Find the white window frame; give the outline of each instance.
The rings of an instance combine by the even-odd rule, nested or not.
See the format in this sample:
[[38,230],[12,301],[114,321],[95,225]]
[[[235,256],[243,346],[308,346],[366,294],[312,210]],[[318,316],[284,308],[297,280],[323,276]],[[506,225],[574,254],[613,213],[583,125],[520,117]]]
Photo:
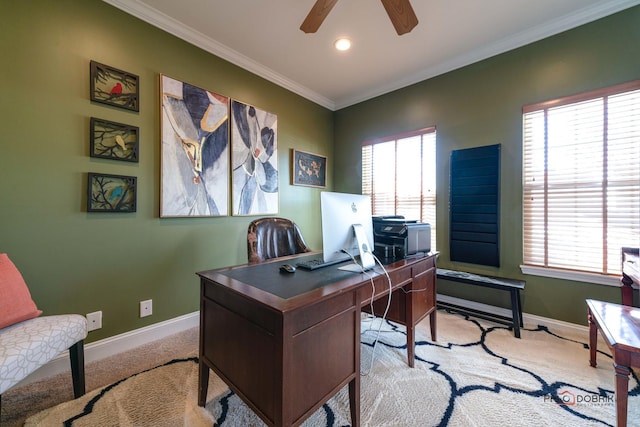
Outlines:
[[[621,211],[607,206],[609,197],[618,184],[609,169],[618,172],[620,167],[613,165],[606,153],[612,153],[615,145],[634,148],[623,153],[633,159],[622,167],[632,173],[631,184],[624,188],[628,193],[623,200],[628,218],[629,242],[624,246],[638,246],[640,233],[640,178],[638,174],[640,170],[640,101],[640,80],[619,85],[523,107],[523,263],[520,270],[525,274],[607,285],[619,286],[620,271],[612,266],[620,256],[620,248],[616,248],[619,238],[610,237],[621,228],[615,217],[620,217]],[[594,266],[572,269],[563,264],[558,268],[552,264],[562,264],[558,256],[550,263],[550,225],[560,217],[550,218],[550,210],[564,204],[560,198],[556,204],[547,202],[547,193],[553,201],[553,185],[548,183],[551,173],[550,164],[558,165],[547,159],[549,140],[554,137],[554,142],[572,138],[580,144],[582,136],[575,134],[557,136],[548,123],[560,114],[575,108],[577,114],[568,119],[601,130],[601,137],[596,133],[596,142],[602,144],[602,167],[595,167],[590,170],[597,171],[595,182],[603,188],[599,196],[602,200],[602,236],[594,236],[602,241],[602,259],[598,272]],[[626,106],[625,114],[612,116],[609,112],[610,100],[620,99],[620,95],[635,99]],[[621,118],[625,121],[625,132],[631,137],[617,138],[613,134],[621,128],[612,123]],[[580,188],[586,183],[576,178],[571,196],[581,196]],[[593,116],[585,121],[584,115],[588,105],[595,105]],[[562,167],[571,164],[571,158],[566,158]],[[541,159],[542,144],[544,144],[544,166]],[[573,181],[563,181],[559,186],[555,180],[556,188]],[[558,177],[558,169],[553,169],[554,177]],[[581,248],[578,241],[574,247]],[[544,199],[542,203],[532,201]]]
[[[372,215],[403,215],[406,219],[429,223],[431,227],[431,250],[436,251],[436,127],[430,127],[422,129],[363,142],[362,147],[362,193],[372,197]],[[409,161],[416,162],[410,167],[404,167],[397,162],[402,160],[398,154],[403,151],[403,143],[405,148],[412,144],[414,153],[419,151],[418,159],[412,156]],[[374,153],[377,147],[385,152],[386,156],[376,162]],[[384,173],[375,174],[374,170],[376,164],[381,165]],[[409,194],[402,194],[406,188],[416,183]],[[386,187],[376,192],[382,186]],[[383,192],[385,197],[379,197]],[[392,175],[393,182],[389,182]],[[384,174],[385,178],[381,179]]]

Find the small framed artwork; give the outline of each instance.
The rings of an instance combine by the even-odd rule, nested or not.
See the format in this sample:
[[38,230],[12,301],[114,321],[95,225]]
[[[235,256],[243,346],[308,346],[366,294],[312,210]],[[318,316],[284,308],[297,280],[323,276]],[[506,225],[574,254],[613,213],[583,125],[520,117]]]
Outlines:
[[322,188],[326,188],[326,180],[327,160],[325,156],[315,154],[293,149],[292,152],[292,184],[295,185],[315,187]]
[[90,156],[92,157],[135,162],[139,162],[139,128],[134,126],[109,121],[92,117],[90,120]]
[[90,100],[96,102],[134,111],[139,111],[139,76],[93,61],[90,61]]
[[137,178],[132,176],[112,175],[106,174],[88,173],[87,194],[87,212],[136,212],[137,186]]

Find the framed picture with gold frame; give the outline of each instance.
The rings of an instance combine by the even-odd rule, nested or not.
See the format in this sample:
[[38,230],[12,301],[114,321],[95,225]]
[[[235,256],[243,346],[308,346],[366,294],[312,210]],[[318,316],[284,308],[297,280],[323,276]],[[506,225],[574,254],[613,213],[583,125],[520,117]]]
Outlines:
[[202,217],[225,216],[229,215],[229,189],[230,185],[229,162],[229,101],[228,97],[161,74],[160,82],[161,132],[160,217]]
[[237,216],[250,215],[268,215],[278,213],[279,205],[278,134],[278,122],[276,114],[254,106],[232,99],[231,104],[231,153],[232,183],[231,188],[232,214]]

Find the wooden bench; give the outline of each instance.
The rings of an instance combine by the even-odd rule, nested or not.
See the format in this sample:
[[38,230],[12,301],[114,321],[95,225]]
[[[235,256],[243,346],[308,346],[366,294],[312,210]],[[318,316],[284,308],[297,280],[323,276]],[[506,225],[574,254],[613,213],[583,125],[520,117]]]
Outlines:
[[510,292],[512,317],[510,318],[474,309],[463,307],[448,303],[438,302],[438,306],[456,311],[462,312],[514,327],[513,328],[515,338],[520,338],[520,329],[523,325],[522,307],[520,297],[520,290],[524,289],[525,285],[524,281],[480,275],[466,272],[456,271],[438,268],[437,271],[437,278],[450,281],[472,285],[486,287]]

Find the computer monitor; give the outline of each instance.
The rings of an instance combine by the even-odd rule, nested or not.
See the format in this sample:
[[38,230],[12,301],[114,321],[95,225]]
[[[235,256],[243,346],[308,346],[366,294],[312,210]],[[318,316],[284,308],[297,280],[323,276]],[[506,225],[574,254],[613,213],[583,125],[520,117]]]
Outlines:
[[373,249],[373,231],[371,201],[370,196],[365,195],[331,192],[321,192],[321,213],[324,262],[352,258],[341,251],[345,250],[353,256],[360,256],[360,265],[366,269],[376,266],[372,253]]

